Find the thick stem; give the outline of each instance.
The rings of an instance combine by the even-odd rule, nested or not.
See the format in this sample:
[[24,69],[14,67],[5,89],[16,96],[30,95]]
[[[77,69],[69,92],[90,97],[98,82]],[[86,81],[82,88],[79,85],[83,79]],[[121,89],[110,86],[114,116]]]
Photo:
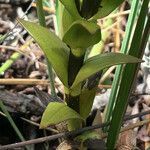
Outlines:
[[76,76],[83,64],[84,58],[84,54],[80,56],[79,57],[74,55],[71,50],[70,52],[69,60],[68,71],[68,85],[71,86],[72,85],[74,81]]
[[66,95],[66,102],[68,106],[77,112],[80,113],[79,100],[79,96],[76,96]]
[[[84,58],[84,53],[81,52],[83,51],[77,50],[72,50],[71,49],[69,58],[68,73],[68,85],[70,86],[72,85],[74,81],[76,76],[83,64]],[[79,113],[79,96],[72,96],[70,92],[69,94],[66,95],[66,99],[67,105],[73,109],[77,112]]]
[[93,0],[95,1],[91,0],[83,0],[80,14],[82,14],[80,15],[86,19],[89,19],[90,18],[97,13],[100,6],[101,0]]

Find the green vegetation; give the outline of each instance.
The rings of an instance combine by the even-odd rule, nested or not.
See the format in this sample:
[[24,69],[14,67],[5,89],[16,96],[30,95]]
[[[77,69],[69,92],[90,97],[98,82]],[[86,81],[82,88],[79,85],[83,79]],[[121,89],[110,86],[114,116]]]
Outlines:
[[[146,18],[148,7],[148,0],[143,0],[138,16],[137,6],[139,6],[139,0],[133,0],[131,11],[134,12],[130,14],[125,37],[123,43],[121,50],[122,53],[111,53],[99,54],[85,60],[88,48],[91,48],[101,41],[101,30],[96,21],[98,19],[107,16],[119,6],[124,0],[109,0],[105,1],[101,0],[64,0],[56,1],[56,14],[58,25],[58,27],[60,38],[46,28],[42,6],[42,0],[38,0],[37,7],[40,25],[19,19],[19,23],[26,29],[39,45],[45,54],[47,61],[47,65],[50,66],[49,73],[51,83],[51,87],[53,87],[53,82],[52,67],[63,84],[65,89],[65,103],[52,102],[48,105],[42,117],[40,128],[45,128],[51,125],[57,124],[64,121],[68,124],[68,130],[78,129],[80,127],[84,127],[86,123],[85,122],[91,110],[96,91],[101,74],[98,77],[91,79],[96,73],[101,72],[106,68],[114,65],[123,64],[128,64],[124,67],[120,66],[117,68],[115,80],[114,80],[110,102],[107,108],[106,117],[105,121],[110,122],[110,126],[108,130],[107,149],[114,149],[115,145],[121,126],[124,114],[128,103],[128,99],[131,92],[134,79],[138,68],[138,64],[130,64],[133,63],[137,63],[141,62],[142,53],[140,48],[144,48],[148,36],[147,27],[149,24],[149,19],[146,20]],[[136,17],[138,17],[135,30],[132,28],[136,21]],[[128,81],[124,80],[129,76],[131,77]],[[54,91],[53,89],[53,95],[56,96]],[[92,138],[92,136],[88,136],[88,138]],[[132,29],[134,33],[131,34]],[[95,136],[94,137],[99,138],[99,136]],[[147,32],[147,35],[143,34]],[[92,133],[95,135],[95,132]]]

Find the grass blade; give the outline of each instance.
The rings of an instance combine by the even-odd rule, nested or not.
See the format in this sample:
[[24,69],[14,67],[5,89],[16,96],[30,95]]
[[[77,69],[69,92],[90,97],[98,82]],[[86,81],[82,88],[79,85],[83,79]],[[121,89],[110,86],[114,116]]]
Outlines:
[[[15,131],[21,141],[25,141],[25,139],[19,130],[12,118],[6,108],[2,101],[0,99],[0,107],[4,113],[7,117],[8,120]],[[30,150],[28,146],[25,147],[27,148],[25,149]]]
[[0,68],[0,75],[2,75],[7,69],[11,67],[11,65],[22,55],[20,53],[16,52],[15,52],[11,55],[10,59],[7,60]]
[[[51,63],[49,61],[47,57],[46,56],[48,71],[49,79],[50,81],[51,93],[53,97],[57,98],[57,95],[55,91],[54,80],[54,76]],[[44,27],[46,27],[45,15],[44,14],[42,0],[37,0],[37,12],[39,20],[40,25]]]
[[62,19],[64,7],[63,6],[59,0],[56,0],[55,11],[56,9],[56,15],[57,25],[57,29],[59,37],[62,38],[63,34],[62,27]]
[[[113,113],[108,135],[107,142],[107,149],[111,149],[113,150],[115,147],[116,141],[118,137],[122,122],[125,111],[128,103],[128,99],[132,90],[133,85],[137,71],[138,67],[137,63],[133,65],[129,64],[124,68],[122,78],[120,85],[120,89],[119,89],[116,101],[116,104]],[[149,0],[144,0],[142,4],[142,5],[139,17],[137,22],[136,27],[132,41],[130,49],[128,53],[133,56],[141,58],[143,53],[144,49],[141,50],[141,48],[144,48],[146,42],[147,42],[149,34],[149,28],[146,27],[150,24],[150,19],[148,19],[144,34],[143,34],[146,17],[148,10],[148,6]],[[129,79],[127,80],[124,79]]]
[[[127,53],[130,40],[134,24],[138,10],[139,0],[133,0],[131,7],[131,12],[132,12],[134,13],[130,13],[126,28],[126,34],[122,44],[121,51],[121,52],[125,54]],[[113,87],[111,91],[111,93],[109,101],[107,108],[106,114],[105,117],[105,122],[109,122],[112,115],[113,107],[115,104],[115,100],[117,93],[117,89],[120,87],[118,87],[120,79],[121,79],[121,75],[123,66],[119,65],[116,70],[115,76],[112,87]]]

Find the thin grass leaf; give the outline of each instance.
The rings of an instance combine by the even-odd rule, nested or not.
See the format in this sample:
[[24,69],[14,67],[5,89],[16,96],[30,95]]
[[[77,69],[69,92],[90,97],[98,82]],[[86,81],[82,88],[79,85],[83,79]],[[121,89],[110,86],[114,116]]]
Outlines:
[[[130,13],[126,28],[125,37],[122,44],[121,51],[122,53],[127,54],[130,40],[132,36],[132,32],[138,11],[139,0],[133,0],[131,7],[131,12],[132,12],[134,13]],[[117,89],[120,87],[118,87],[120,79],[121,79],[121,75],[123,67],[124,66],[119,65],[116,70],[115,75],[115,76],[112,86],[113,87],[111,91],[111,96],[110,94],[109,102],[107,106],[107,109],[105,117],[105,122],[109,122],[112,115],[113,107],[115,104],[115,98],[117,94]]]
[[[0,68],[0,75],[1,75],[9,68],[10,68],[13,63],[18,59],[20,59],[18,58],[22,55],[20,53],[16,52],[14,52],[6,62],[5,60],[5,64],[4,62]],[[20,47],[20,51],[21,49],[22,51],[26,48],[27,48],[31,41],[26,42],[25,44]]]
[[[64,8],[60,1],[59,0],[56,0],[55,4],[56,3],[55,7],[56,13],[57,27],[58,34],[61,39],[63,35],[62,24],[62,17],[64,9]],[[69,19],[68,18],[68,20],[69,20]]]
[[[132,65],[130,64],[131,65],[126,65],[126,66],[123,71],[122,79],[120,85],[120,89],[119,89],[116,101],[116,104],[114,109],[110,126],[107,141],[107,149],[113,149],[115,148],[115,144],[119,133],[120,128],[122,123],[123,117],[124,114],[128,103],[128,99],[132,91],[132,89],[135,78],[137,72],[138,66],[137,64]],[[144,34],[143,33],[145,22],[146,17],[148,10],[148,6],[149,0],[144,0],[142,4],[142,6],[134,34],[129,52],[129,54],[131,54],[137,57],[141,58],[144,50],[144,46],[146,45],[150,31],[149,29],[150,23],[150,16],[147,22],[147,26],[146,26]],[[127,79],[129,80],[124,80]]]
[[18,58],[22,55],[20,53],[16,52],[15,52],[11,55],[10,59],[9,59],[3,64],[2,65],[0,68],[0,75],[4,74],[5,71],[9,68],[10,68],[13,63],[17,60],[18,60]]
[[41,26],[46,27],[45,15],[44,14],[43,7],[42,0],[37,0],[36,3],[37,7],[37,11],[39,22]]
[[[0,107],[6,116],[11,125],[18,136],[21,141],[25,141],[25,139],[18,128],[10,115],[2,101],[0,99]],[[30,150],[29,146],[26,146],[26,149],[29,150]]]
[[[50,82],[51,93],[54,98],[57,98],[57,95],[55,91],[54,80],[54,76],[51,63],[50,62],[47,57],[46,57],[48,72],[48,74]],[[44,16],[43,6],[42,2],[44,1],[41,0],[37,0],[37,11],[39,22],[41,26],[46,27],[45,14]]]

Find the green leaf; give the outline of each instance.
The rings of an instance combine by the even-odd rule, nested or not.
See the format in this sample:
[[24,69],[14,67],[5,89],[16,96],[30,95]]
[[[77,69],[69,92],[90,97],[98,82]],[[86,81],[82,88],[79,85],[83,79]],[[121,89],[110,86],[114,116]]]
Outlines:
[[141,60],[137,58],[132,56],[119,53],[107,53],[99,55],[89,58],[82,67],[77,75],[75,80],[71,88],[73,88],[78,85],[78,84],[86,79],[95,73],[103,69],[114,65],[130,63],[136,63],[141,62]]
[[120,5],[124,0],[102,0],[101,5],[99,8],[98,12],[90,19],[95,20],[96,20],[104,17],[108,15]]
[[99,42],[101,38],[101,34],[99,26],[94,23],[86,21],[87,20],[77,20],[79,21],[75,21],[66,32],[63,38],[63,41],[72,48],[75,49],[80,48],[84,49],[95,44]]
[[[63,11],[62,20],[62,27],[63,33],[62,37],[64,36],[64,32],[65,34],[66,32],[74,21],[76,21],[74,19],[66,9],[64,7]],[[66,20],[66,18],[67,18],[67,19]]]
[[[139,12],[140,4],[141,3],[137,0],[133,0],[131,5],[131,9],[130,10],[132,13],[129,14],[128,21],[127,21],[125,33],[126,33],[122,43],[121,49],[120,51],[125,54],[127,54],[129,50],[129,46],[132,38],[131,38],[133,34],[133,30],[134,32],[135,27],[134,27],[137,20],[137,16]],[[120,90],[119,89],[118,84],[120,80],[120,78],[122,75],[123,66],[118,66],[116,69],[115,74],[114,81],[113,79],[111,94],[109,99],[109,103],[108,103],[106,112],[105,117],[105,122],[109,122],[112,117],[112,115],[111,117],[114,107],[112,107],[116,102],[115,103],[116,97],[116,91]],[[134,47],[136,51],[137,54],[137,49],[134,45]],[[138,33],[139,36],[142,33]],[[137,45],[136,41],[135,43],[134,41],[135,45]],[[136,30],[139,31],[139,30],[140,29]],[[134,56],[133,53],[132,56]],[[141,23],[140,24],[141,26]]]
[[44,52],[46,56],[51,63],[53,67],[56,72],[56,73],[62,82],[65,86],[68,86],[68,70],[67,72],[68,66],[69,52],[69,48],[52,32],[45,28],[37,24],[26,21],[19,19],[19,23],[24,27],[35,40],[39,45]]
[[83,121],[83,119],[79,114],[69,107],[64,103],[55,102],[51,102],[51,104],[50,102],[43,114],[40,125],[40,128],[45,128],[49,126],[50,125],[54,125],[67,120],[74,119]]
[[100,139],[101,138],[99,134],[95,131],[88,131],[84,132],[84,133],[80,135],[75,138],[76,141],[84,142],[85,140],[92,139]]
[[80,121],[82,120],[76,119],[71,119],[67,121],[67,125],[68,131],[76,130],[77,129],[82,128],[83,122]]
[[[116,96],[112,95],[115,98],[114,103],[115,101],[115,106],[112,112],[111,120],[107,139],[107,149],[114,149],[119,135],[119,132],[123,122],[123,117],[126,111],[128,103],[129,98],[132,92],[132,90],[134,86],[134,82],[137,76],[137,73],[140,67],[136,64],[132,65],[127,65],[123,68],[117,68],[117,77],[121,77],[119,81],[115,76],[115,84],[112,84],[118,87],[116,88],[115,86],[116,94],[113,90],[113,94]],[[149,9],[148,3],[149,5],[149,0],[143,0],[142,3],[137,0],[132,2],[132,4],[138,2],[138,3],[141,7],[142,8],[138,7],[138,19],[133,21],[133,25],[135,25],[135,21],[136,22],[136,26],[131,27],[134,32],[132,32],[133,38],[132,36],[132,41],[129,42],[130,47],[128,50],[128,54],[130,54],[136,57],[140,58],[142,57],[149,37],[150,31],[150,16],[146,16]],[[129,80],[124,80],[124,79],[128,79]],[[118,85],[117,83],[119,83],[119,87]],[[134,27],[135,30],[133,30]],[[123,96],[123,101],[122,99]],[[120,75],[121,72],[121,76]]]
[[[81,19],[81,17],[78,12],[75,2],[75,0],[60,0],[60,1],[71,15],[76,19]],[[66,19],[67,19],[67,18],[66,17]]]
[[105,143],[101,138],[100,134],[95,131],[87,131],[83,133],[75,138],[75,141],[80,142],[81,142],[81,144],[80,149],[85,150],[90,149],[94,150],[97,149],[102,150],[106,150],[106,145]]
[[81,92],[79,100],[80,108],[80,115],[85,119],[88,117],[90,112],[91,112],[91,107],[92,109],[93,101],[96,93],[96,89],[98,88],[94,88],[90,90],[86,89]]

